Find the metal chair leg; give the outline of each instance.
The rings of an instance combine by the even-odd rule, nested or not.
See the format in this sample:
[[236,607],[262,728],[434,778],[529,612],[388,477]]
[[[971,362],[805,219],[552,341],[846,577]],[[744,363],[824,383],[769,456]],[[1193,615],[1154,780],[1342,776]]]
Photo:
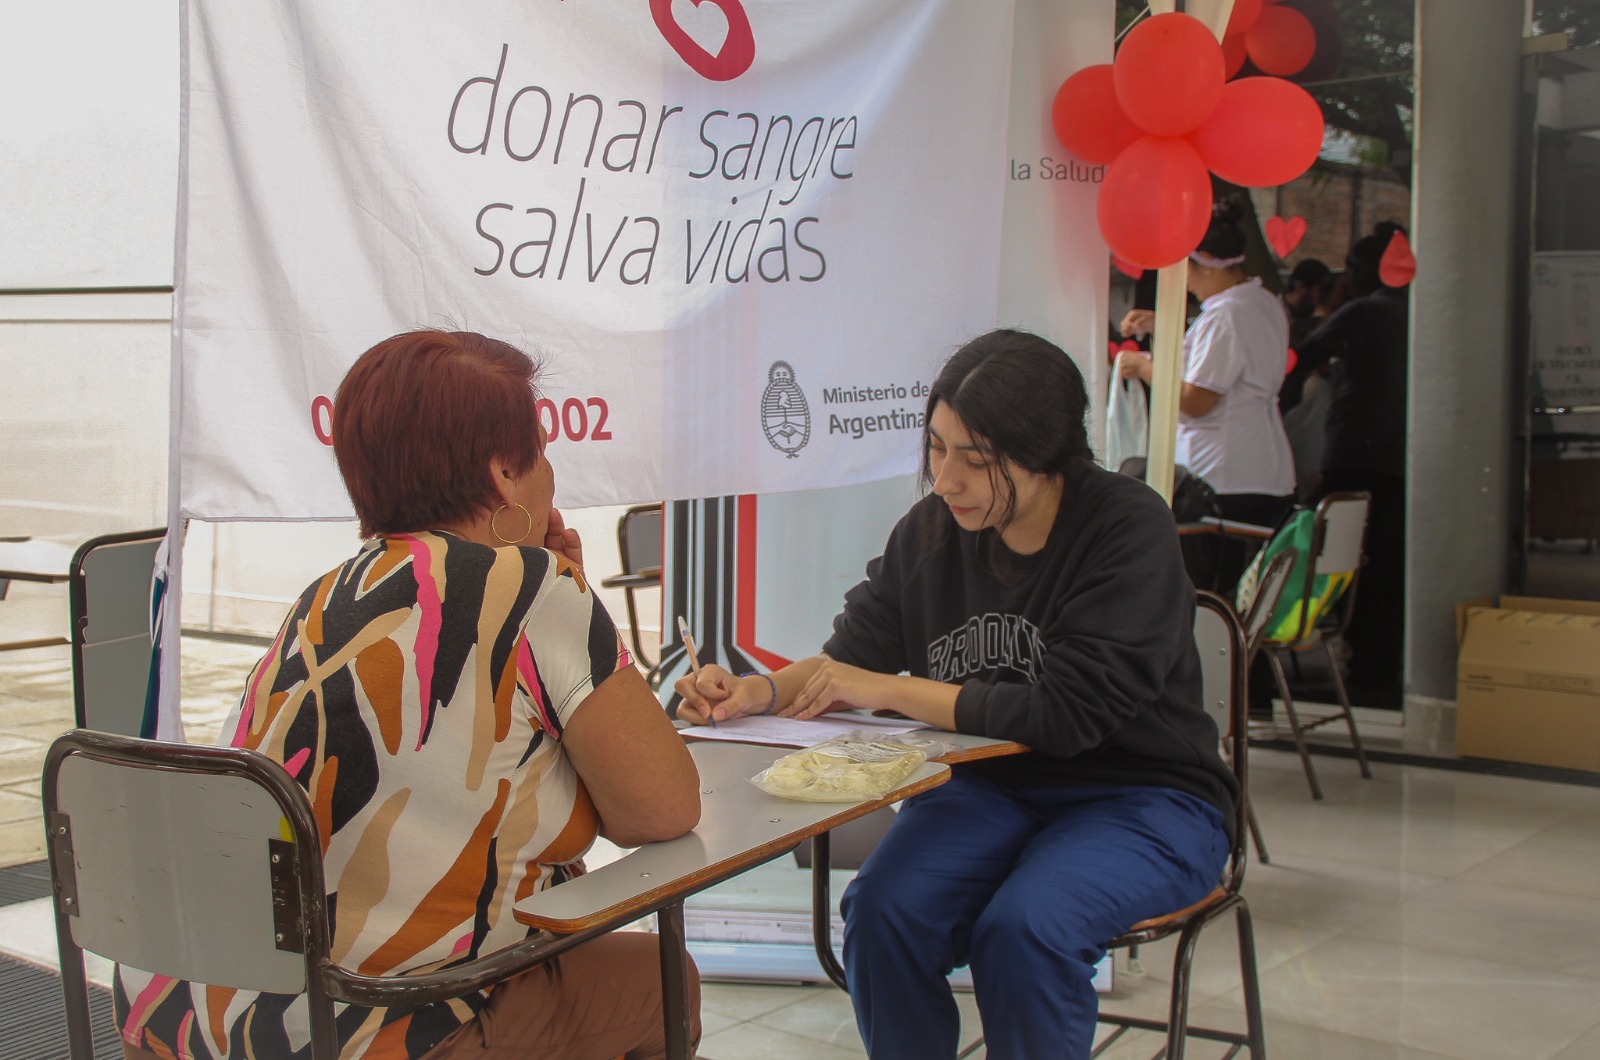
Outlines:
[[1268,657],[1280,692],[1284,700],[1286,712],[1290,722],[1291,731],[1296,744],[1313,798],[1319,801],[1323,799],[1323,793],[1315,773],[1294,704],[1288,681],[1275,651],[1268,650]]
[[1259,987],[1256,951],[1254,941],[1252,917],[1247,906],[1242,900],[1235,909],[1239,937],[1241,976],[1251,1060],[1266,1060],[1264,1026]]
[[1350,734],[1353,747],[1363,779],[1371,779],[1371,774],[1364,750],[1353,716],[1351,705],[1343,679],[1340,665],[1329,641],[1324,639],[1323,646],[1328,659],[1336,690]]
[[1258,860],[1263,864],[1270,864],[1270,858],[1266,849],[1257,817],[1253,805],[1247,805],[1247,819],[1249,828],[1258,856]]
[[1181,932],[1174,960],[1174,968],[1168,1022],[1167,1046],[1165,1052],[1166,1060],[1183,1060],[1188,1034],[1188,1010],[1193,954],[1203,920],[1192,923]]

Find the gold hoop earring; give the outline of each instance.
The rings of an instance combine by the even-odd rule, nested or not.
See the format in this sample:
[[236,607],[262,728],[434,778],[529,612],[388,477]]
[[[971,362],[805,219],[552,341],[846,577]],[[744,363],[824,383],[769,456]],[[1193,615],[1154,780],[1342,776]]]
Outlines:
[[516,545],[521,543],[531,531],[533,524],[533,519],[530,511],[518,502],[515,506],[522,511],[527,521],[523,533],[514,539],[508,538],[500,533],[496,525],[496,521],[500,513],[506,510],[507,506],[503,504],[497,508],[491,517],[491,531],[498,540],[507,545]]

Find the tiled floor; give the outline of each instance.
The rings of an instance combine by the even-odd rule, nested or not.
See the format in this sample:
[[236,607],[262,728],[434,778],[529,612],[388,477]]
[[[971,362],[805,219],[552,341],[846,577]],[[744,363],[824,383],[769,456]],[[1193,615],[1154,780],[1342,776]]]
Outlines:
[[[1455,1058],[1600,1058],[1600,789],[1376,762],[1372,781],[1362,781],[1350,760],[1317,758],[1327,800],[1312,803],[1295,756],[1270,750],[1252,755],[1255,800],[1273,864],[1251,864],[1244,891],[1254,913],[1270,1051],[1276,1057],[1340,1060]],[[43,851],[36,796],[40,760],[51,737],[72,724],[66,648],[0,654],[0,865],[38,859]],[[721,1059],[803,1057],[810,1060],[863,1056],[847,998],[833,987],[712,983],[705,988],[703,1053]],[[184,644],[184,696],[195,738],[214,732],[260,648],[209,639]],[[1220,922],[1201,942],[1192,989],[1195,1020],[1237,1027],[1242,1021],[1232,925]],[[1106,1009],[1156,1014],[1165,1007],[1170,973],[1170,944],[1144,948],[1144,975],[1130,975],[1122,961]],[[54,950],[47,906],[41,901],[0,910],[0,951],[51,964]],[[63,623],[46,590],[16,586],[0,608],[0,640],[20,634],[15,625]],[[1147,1038],[1109,1055],[1145,1058],[1155,1047]],[[1190,1057],[1218,1057],[1221,1047],[1192,1042]],[[976,1008],[966,994],[958,995],[967,1024],[976,1028]]]

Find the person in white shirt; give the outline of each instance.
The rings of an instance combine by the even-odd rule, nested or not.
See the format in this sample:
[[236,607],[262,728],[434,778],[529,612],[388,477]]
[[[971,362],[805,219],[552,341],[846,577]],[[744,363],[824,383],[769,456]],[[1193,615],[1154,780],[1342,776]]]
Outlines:
[[[1294,460],[1278,406],[1278,393],[1287,367],[1288,323],[1279,300],[1244,269],[1245,237],[1237,224],[1243,210],[1234,199],[1217,203],[1209,229],[1190,259],[1187,285],[1202,307],[1186,336],[1175,460],[1203,479],[1217,492],[1223,518],[1275,527],[1293,503],[1295,488]],[[1236,550],[1222,558],[1215,586],[1226,590],[1236,581],[1249,557]],[[1153,311],[1133,310],[1121,321],[1124,335],[1148,333],[1153,327]],[[1123,375],[1151,381],[1151,356],[1130,354],[1123,359]]]

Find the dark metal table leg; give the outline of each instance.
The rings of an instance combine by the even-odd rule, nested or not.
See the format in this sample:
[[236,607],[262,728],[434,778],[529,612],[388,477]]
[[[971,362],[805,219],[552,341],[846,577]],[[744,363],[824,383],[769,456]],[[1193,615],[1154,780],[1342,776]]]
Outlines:
[[830,833],[824,832],[812,838],[813,906],[813,936],[816,955],[823,970],[839,989],[848,991],[846,975],[833,950],[831,927],[831,862]]
[[685,935],[683,906],[681,902],[663,908],[657,912],[661,966],[666,1055],[671,1060],[692,1060],[693,1050],[688,971],[688,955]]

